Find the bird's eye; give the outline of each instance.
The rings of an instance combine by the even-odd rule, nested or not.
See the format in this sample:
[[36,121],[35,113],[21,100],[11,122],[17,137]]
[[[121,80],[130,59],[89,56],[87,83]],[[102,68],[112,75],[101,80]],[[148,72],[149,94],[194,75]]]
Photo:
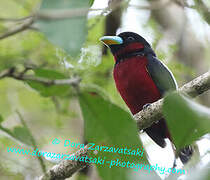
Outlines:
[[129,41],[133,41],[136,40],[132,37],[130,36],[126,39]]

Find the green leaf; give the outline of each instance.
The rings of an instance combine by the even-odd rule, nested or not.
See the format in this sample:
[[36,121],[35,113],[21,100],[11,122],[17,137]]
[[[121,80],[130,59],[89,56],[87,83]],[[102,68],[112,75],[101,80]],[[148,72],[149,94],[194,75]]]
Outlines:
[[16,126],[13,130],[13,134],[15,138],[28,145],[32,145],[30,132],[24,127],[18,126]]
[[94,0],[89,0],[90,7],[91,6],[92,6],[94,2]]
[[[129,113],[108,101],[100,96],[94,92],[89,93],[85,92],[80,95],[79,99],[82,112],[85,122],[85,136],[89,143],[94,143],[101,146],[105,146],[117,148],[123,148],[127,147],[129,149],[136,150],[138,147],[141,151],[143,149],[142,145],[138,136],[138,132],[137,127],[135,122],[132,118]],[[126,179],[126,172],[131,168],[125,168],[112,166],[110,169],[110,164],[107,165],[97,166],[100,175],[105,179]],[[99,151],[97,155],[101,157],[106,158],[106,161],[114,160],[117,161],[117,159],[122,162],[140,163],[141,164],[145,162],[146,157],[138,157],[133,155],[129,155],[107,152],[103,152]]]
[[[72,56],[77,56],[79,53],[82,46],[85,41],[87,34],[87,20],[86,15],[84,15],[80,17],[73,17],[69,19],[45,20],[39,19],[38,21],[38,25],[41,31],[45,34],[49,41],[56,45],[60,46],[62,48]],[[59,9],[60,10],[74,10],[77,8],[88,8],[89,6],[89,0],[56,0],[43,0],[40,8],[40,12],[44,12],[45,10],[49,11],[51,9],[52,13]]]
[[163,113],[165,117],[175,145],[178,150],[184,147],[184,146],[192,144],[193,142],[197,140],[202,136],[210,132],[210,109],[203,106],[195,102],[184,96],[182,96],[177,93],[173,93],[165,98],[163,108]]
[[63,74],[59,72],[53,70],[47,69],[35,69],[34,71],[36,76],[40,77],[44,77],[50,79],[63,79],[67,77]]
[[18,140],[23,143],[28,145],[32,145],[31,140],[30,136],[31,137],[30,133],[25,127],[17,126],[12,130],[11,130],[0,125],[0,130],[1,130],[13,138],[14,141],[14,139]]
[[[33,88],[40,92],[41,95],[44,96],[48,97],[49,96],[65,96],[70,90],[70,86],[68,85],[54,85],[48,86],[38,82],[32,81],[27,81],[28,84]],[[43,69],[36,69],[34,70],[35,76],[50,79],[50,80],[57,79],[63,79],[68,78],[63,74],[53,70]]]

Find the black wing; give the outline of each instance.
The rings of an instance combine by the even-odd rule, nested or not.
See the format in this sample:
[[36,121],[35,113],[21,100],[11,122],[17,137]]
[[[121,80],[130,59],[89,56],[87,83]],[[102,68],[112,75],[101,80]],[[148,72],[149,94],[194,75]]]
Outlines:
[[150,75],[157,87],[161,94],[161,96],[163,96],[165,92],[176,90],[178,87],[175,79],[171,71],[160,61],[154,56],[150,55],[148,55],[148,62],[147,69]]
[[[169,69],[154,56],[150,54],[150,55],[147,56],[148,62],[147,69],[152,79],[156,85],[162,97],[163,97],[166,92],[176,90],[178,87],[175,79],[173,76],[173,75]],[[166,146],[165,138],[170,138],[170,134],[167,127],[166,123],[164,119],[161,119],[158,123],[154,123],[153,125],[148,128],[145,129],[146,132],[159,146],[164,147]]]

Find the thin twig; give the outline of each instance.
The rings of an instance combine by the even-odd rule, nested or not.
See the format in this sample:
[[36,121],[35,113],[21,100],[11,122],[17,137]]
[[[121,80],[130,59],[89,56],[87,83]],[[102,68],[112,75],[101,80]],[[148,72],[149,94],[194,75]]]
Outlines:
[[14,22],[23,21],[25,20],[33,17],[31,14],[30,16],[28,16],[20,18],[0,18],[0,21],[10,21]]
[[4,34],[2,35],[0,35],[0,40],[8,37],[18,33],[24,31],[30,27],[33,23],[34,22],[34,18],[29,18],[31,19],[27,19],[24,23],[19,26],[15,27],[15,28],[10,30]]
[[[33,145],[35,151],[38,147],[36,141],[31,132],[29,128],[25,122],[22,116],[19,111],[16,111],[16,113],[17,113],[22,124],[26,129],[28,131],[31,141],[32,145]],[[40,164],[41,168],[44,174],[46,171],[46,167],[44,162],[42,158],[38,156],[38,160]]]
[[79,77],[75,77],[68,79],[58,79],[53,80],[45,78],[38,77],[27,75],[25,75],[21,77],[14,75],[9,77],[13,77],[14,79],[28,81],[35,81],[43,84],[46,85],[50,86],[51,85],[74,85],[79,83],[81,79]]
[[60,105],[59,101],[58,100],[55,96],[52,96],[51,98],[54,105],[55,105],[55,110],[56,108],[57,113],[59,113],[61,108]]
[[15,68],[10,68],[12,69],[3,70],[5,71],[0,72],[0,79],[7,77],[13,78],[18,80],[27,81],[33,81],[41,83],[48,86],[55,85],[71,85],[73,86],[79,84],[79,83],[81,80],[82,79],[78,77],[74,77],[67,79],[53,79],[53,80],[45,78],[33,76],[31,75],[25,75],[25,70],[22,72],[15,72]]

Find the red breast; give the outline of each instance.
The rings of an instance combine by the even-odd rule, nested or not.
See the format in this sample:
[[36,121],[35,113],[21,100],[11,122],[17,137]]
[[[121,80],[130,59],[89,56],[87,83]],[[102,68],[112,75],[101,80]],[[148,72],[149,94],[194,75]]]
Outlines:
[[141,110],[145,104],[154,102],[161,98],[161,96],[155,84],[149,74],[146,67],[147,63],[147,61],[146,57],[135,56],[137,57],[132,57],[123,61],[122,61],[115,66],[113,73],[114,78],[116,86],[123,99],[133,114],[135,114]]

